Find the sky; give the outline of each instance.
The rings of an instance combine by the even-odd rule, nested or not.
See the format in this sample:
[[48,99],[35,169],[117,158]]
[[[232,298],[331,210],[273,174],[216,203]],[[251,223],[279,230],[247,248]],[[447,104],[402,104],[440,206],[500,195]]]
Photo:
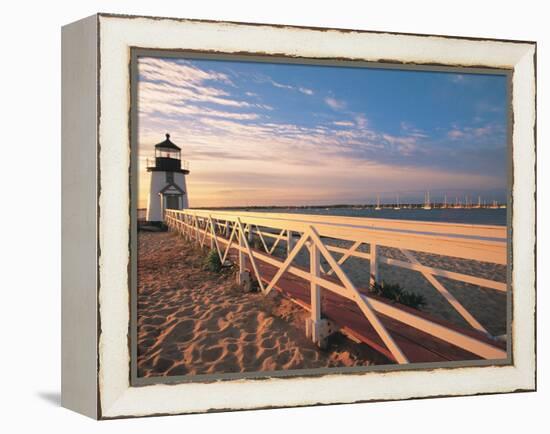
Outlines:
[[433,201],[442,201],[445,194],[453,203],[456,197],[504,201],[507,183],[507,83],[504,75],[416,71],[406,70],[189,59],[141,57],[138,62],[139,208],[146,207],[149,183],[145,160],[154,156],[154,145],[164,140],[165,132],[182,150],[182,159],[189,161],[191,173],[186,177],[190,207],[354,204],[375,203],[379,195],[381,203],[394,203],[398,194],[400,202],[421,203],[428,190]]

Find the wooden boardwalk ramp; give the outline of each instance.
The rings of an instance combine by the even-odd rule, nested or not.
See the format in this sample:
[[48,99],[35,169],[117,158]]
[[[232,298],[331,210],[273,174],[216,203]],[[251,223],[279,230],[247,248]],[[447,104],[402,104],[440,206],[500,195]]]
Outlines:
[[[381,320],[411,363],[478,360],[483,358],[405,324],[384,315],[379,315]],[[391,360],[395,359],[372,326],[354,302],[329,291],[322,291],[322,308],[323,316],[332,321],[347,335],[366,344],[383,354]],[[275,287],[278,292],[307,310],[311,310],[310,284],[305,280],[287,272],[279,280]],[[392,304],[400,309],[414,314],[485,342],[505,350],[506,344],[496,341],[479,332],[461,328],[449,322],[412,308],[387,302],[383,298],[369,294],[369,296],[378,300],[382,303]],[[263,282],[269,284],[278,268],[265,263],[258,263]],[[249,272],[254,273],[248,259],[245,266]],[[367,290],[361,289],[362,294],[367,294]],[[330,279],[337,283],[339,279]]]

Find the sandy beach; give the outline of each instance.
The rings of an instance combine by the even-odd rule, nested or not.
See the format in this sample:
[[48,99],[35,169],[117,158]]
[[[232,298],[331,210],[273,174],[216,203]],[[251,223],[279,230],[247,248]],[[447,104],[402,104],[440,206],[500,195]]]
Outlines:
[[304,334],[306,312],[274,291],[267,298],[258,293],[244,293],[235,283],[235,277],[232,270],[217,273],[205,271],[201,264],[205,253],[172,232],[138,232],[138,376],[142,377],[266,371],[386,364],[390,361],[365,345],[356,343],[339,334],[332,337],[328,351],[319,350]]
[[[507,330],[506,318],[507,300],[506,293],[438,276],[437,278],[460,303],[494,336],[506,335]],[[400,283],[407,289],[423,295],[427,303],[421,310],[463,327],[469,327],[467,323],[437,290],[419,273],[413,271],[382,264],[380,268],[381,278],[389,282]],[[417,260],[424,265],[447,270],[485,278],[501,282],[506,282],[506,266],[490,263],[435,255],[427,253],[415,252]],[[407,261],[404,256],[398,249],[382,248],[382,254],[388,257]]]

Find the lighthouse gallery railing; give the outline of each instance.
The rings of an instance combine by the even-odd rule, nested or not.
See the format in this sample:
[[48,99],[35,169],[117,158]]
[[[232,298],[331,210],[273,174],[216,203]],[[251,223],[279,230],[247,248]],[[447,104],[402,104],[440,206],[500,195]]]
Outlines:
[[[379,279],[379,263],[420,272],[466,321],[473,328],[489,336],[487,331],[461,303],[453,296],[437,278],[439,276],[503,292],[507,291],[506,283],[424,265],[419,262],[413,251],[505,265],[507,261],[506,227],[331,216],[296,214],[187,209],[183,210],[166,210],[166,221],[169,227],[204,246],[208,242],[211,248],[216,250],[223,264],[232,248],[237,251],[240,270],[243,271],[246,255],[262,292],[268,294],[286,272],[311,282],[311,314],[313,321],[321,318],[320,290],[329,290],[356,303],[398,363],[408,363],[407,358],[378,317],[380,313],[486,359],[504,359],[507,353],[498,347],[405,310],[360,293],[341,266],[350,256],[368,260],[371,284]],[[263,283],[257,260],[276,267],[278,271],[267,285]],[[305,245],[310,251],[310,272],[293,264],[298,254]],[[381,256],[379,246],[397,248],[405,255],[407,261]],[[287,254],[284,260],[272,254],[281,242],[287,246]],[[350,247],[342,247],[325,243],[328,239],[354,242]],[[251,248],[250,241],[255,234],[259,239],[264,252]],[[319,263],[322,256],[330,268],[324,271]],[[370,245],[370,253],[357,250],[364,244]],[[325,278],[334,273],[342,284]],[[268,246],[267,239],[273,239],[272,245]],[[336,260],[332,253],[341,254]]]

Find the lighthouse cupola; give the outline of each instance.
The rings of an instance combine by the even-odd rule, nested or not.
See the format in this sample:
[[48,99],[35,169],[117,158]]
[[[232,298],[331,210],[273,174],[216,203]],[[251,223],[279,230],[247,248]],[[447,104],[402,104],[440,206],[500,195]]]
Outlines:
[[150,186],[147,210],[147,220],[150,222],[163,222],[165,209],[181,209],[188,208],[189,204],[187,194],[186,177],[190,172],[186,161],[181,160],[181,148],[179,147],[170,140],[170,134],[166,134],[165,140],[155,145],[154,150],[154,162],[148,162],[147,171],[150,172]]
[[170,134],[167,133],[164,141],[155,145],[155,165],[147,169],[151,171],[157,170],[162,171],[169,171],[176,172],[182,170],[184,173],[189,171],[181,167],[181,148],[174,144],[170,139]]

